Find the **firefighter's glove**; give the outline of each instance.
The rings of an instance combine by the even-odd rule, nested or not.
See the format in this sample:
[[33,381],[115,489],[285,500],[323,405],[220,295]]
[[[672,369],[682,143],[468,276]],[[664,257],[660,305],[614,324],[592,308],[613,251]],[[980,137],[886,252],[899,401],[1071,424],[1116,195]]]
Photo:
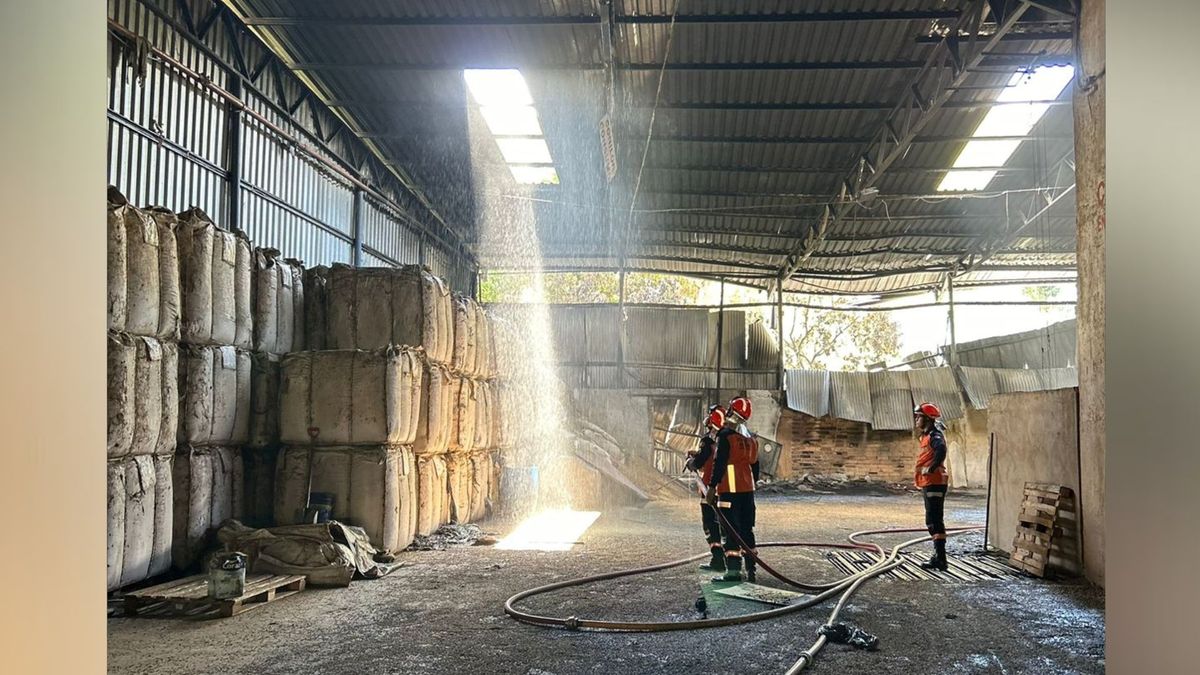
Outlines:
[[711,507],[717,507],[718,496],[717,491],[714,487],[709,487],[706,493],[705,498],[705,503]]

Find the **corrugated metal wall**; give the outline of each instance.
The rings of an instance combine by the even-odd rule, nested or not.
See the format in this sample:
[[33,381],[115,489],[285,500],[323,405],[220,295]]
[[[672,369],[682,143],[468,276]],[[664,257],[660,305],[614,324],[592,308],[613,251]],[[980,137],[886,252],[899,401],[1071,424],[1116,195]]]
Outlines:
[[[666,388],[709,389],[717,387],[716,310],[709,307],[682,308],[674,307],[630,306],[625,308],[625,344],[620,350],[620,309],[618,305],[555,304],[548,307],[548,315],[561,377],[570,386],[597,388]],[[746,312],[726,309],[721,341],[725,346],[722,355],[721,387],[727,389],[775,389],[778,385],[778,348],[774,335],[760,322],[746,326]],[[529,306],[515,304],[497,306],[498,312],[519,322]],[[625,379],[623,386],[619,362],[624,357]]]
[[[161,206],[178,211],[198,206],[222,225],[236,221],[257,246],[273,247],[310,265],[354,262],[356,186],[245,112],[237,115],[235,106],[208,87],[154,58],[142,58],[143,49],[109,32],[108,181],[139,206]],[[235,28],[210,2],[191,0],[180,3],[163,0],[108,0],[109,19],[120,28],[132,32],[227,92],[238,92],[246,110],[255,112],[297,139],[315,135],[328,144],[311,144],[322,158],[366,157],[368,152],[326,112],[323,125],[314,108],[304,105],[304,88],[284,67],[276,71],[277,59]],[[363,265],[390,266],[421,263],[423,247],[429,266],[458,292],[474,295],[476,264],[467,255],[434,238],[423,238],[421,227],[385,200],[396,196],[383,191],[380,198],[365,193],[359,219]],[[241,78],[233,76],[238,63],[256,63],[256,89],[243,87]],[[281,99],[298,102],[287,115],[260,92],[276,92]],[[370,174],[370,161],[360,159],[359,183],[378,184]],[[231,203],[233,175],[238,175],[238,204]]]

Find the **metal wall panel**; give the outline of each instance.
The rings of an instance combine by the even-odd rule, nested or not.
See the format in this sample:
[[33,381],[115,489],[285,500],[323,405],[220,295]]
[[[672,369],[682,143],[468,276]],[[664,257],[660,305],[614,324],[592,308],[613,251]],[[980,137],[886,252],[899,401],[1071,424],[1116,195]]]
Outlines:
[[[108,73],[108,181],[137,206],[161,206],[177,211],[199,206],[220,225],[229,225],[236,205],[239,225],[257,246],[273,247],[310,265],[352,262],[354,230],[354,185],[243,112],[235,128],[229,112],[235,107],[203,82],[195,81],[152,57],[142,60],[125,40],[110,33]],[[216,86],[233,93],[240,88],[230,70],[240,60],[267,65],[254,86],[246,85],[241,97],[244,106],[310,146],[319,156],[329,159],[367,156],[361,179],[377,185],[379,176],[371,176],[372,159],[351,132],[331,133],[339,123],[327,112],[304,105],[305,87],[261,48],[256,41],[243,33],[230,34],[223,20],[212,22],[201,40],[180,29],[224,9],[196,0],[108,0],[108,17]],[[388,266],[419,262],[420,229],[382,201],[369,197],[363,200],[364,264]],[[458,292],[474,293],[474,264],[435,241],[428,249],[434,270]],[[285,100],[297,102],[286,115],[263,96],[266,91],[278,92]],[[230,202],[232,176],[239,176],[240,204]],[[240,153],[232,152],[233,127],[240,132]],[[380,188],[386,198],[397,199],[390,184]],[[328,139],[324,146],[311,140],[313,135]],[[181,7],[187,5],[193,16],[184,16]]]
[[1033,392],[1042,390],[1041,381],[1036,371],[1024,369],[994,369],[995,376],[999,387],[999,393]]
[[870,384],[868,374],[863,372],[835,372],[830,372],[830,414],[838,418],[869,423],[873,421],[873,408]]
[[990,397],[1000,391],[1000,387],[997,381],[994,369],[965,366],[961,366],[960,370],[968,399],[972,407],[978,410],[988,409]]
[[681,365],[701,367],[707,365],[709,310],[703,309],[649,308],[634,307],[626,309],[626,331],[625,360],[627,364]]
[[820,370],[795,369],[786,371],[786,391],[788,407],[814,417],[823,417],[829,414],[830,404],[830,380],[828,371]]
[[961,396],[951,368],[946,367],[926,368],[900,372],[907,372],[914,402],[930,402],[938,407],[944,419],[958,419],[964,416]]
[[873,413],[872,428],[879,430],[903,430],[912,428],[912,419],[913,399],[907,373],[899,371],[868,372],[871,395],[872,415]]
[[363,210],[361,215],[362,239],[364,245],[391,259],[397,265],[419,264],[420,258],[421,236],[383,206],[378,204],[373,199],[365,198],[363,202]]
[[248,191],[243,193],[243,205],[242,218],[255,245],[279,249],[285,256],[299,258],[307,266],[328,265],[337,262],[351,264],[352,249],[351,242],[346,236],[315,226],[311,220],[269,198]]

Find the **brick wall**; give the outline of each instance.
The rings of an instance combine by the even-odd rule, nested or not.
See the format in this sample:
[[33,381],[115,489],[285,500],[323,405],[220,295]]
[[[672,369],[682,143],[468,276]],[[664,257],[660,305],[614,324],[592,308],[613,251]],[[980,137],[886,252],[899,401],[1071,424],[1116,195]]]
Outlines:
[[785,408],[781,413],[778,430],[778,439],[784,446],[785,457],[790,459],[790,477],[799,477],[806,473],[823,475],[844,474],[851,478],[867,478],[877,481],[896,482],[911,481],[913,468],[918,450],[913,434],[908,431],[875,431],[869,424],[827,417],[817,418]]

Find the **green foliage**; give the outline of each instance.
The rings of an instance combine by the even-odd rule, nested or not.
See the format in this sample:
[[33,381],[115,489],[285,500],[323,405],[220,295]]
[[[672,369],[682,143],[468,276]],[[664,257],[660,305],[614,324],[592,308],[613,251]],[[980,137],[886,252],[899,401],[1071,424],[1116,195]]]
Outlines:
[[[1059,296],[1061,289],[1057,286],[1043,285],[1037,286],[1023,286],[1022,291],[1023,295],[1029,299],[1036,302],[1045,302],[1050,301]],[[1042,313],[1049,313],[1055,310],[1055,306],[1044,305],[1039,308]]]
[[[839,311],[835,308],[827,309],[799,308],[790,317],[791,330],[785,345],[785,362],[788,368],[827,370],[833,359],[839,359],[843,370],[864,370],[868,364],[899,356],[900,334],[898,325],[885,312],[861,312]],[[843,305],[845,301],[838,301],[834,306]]]

